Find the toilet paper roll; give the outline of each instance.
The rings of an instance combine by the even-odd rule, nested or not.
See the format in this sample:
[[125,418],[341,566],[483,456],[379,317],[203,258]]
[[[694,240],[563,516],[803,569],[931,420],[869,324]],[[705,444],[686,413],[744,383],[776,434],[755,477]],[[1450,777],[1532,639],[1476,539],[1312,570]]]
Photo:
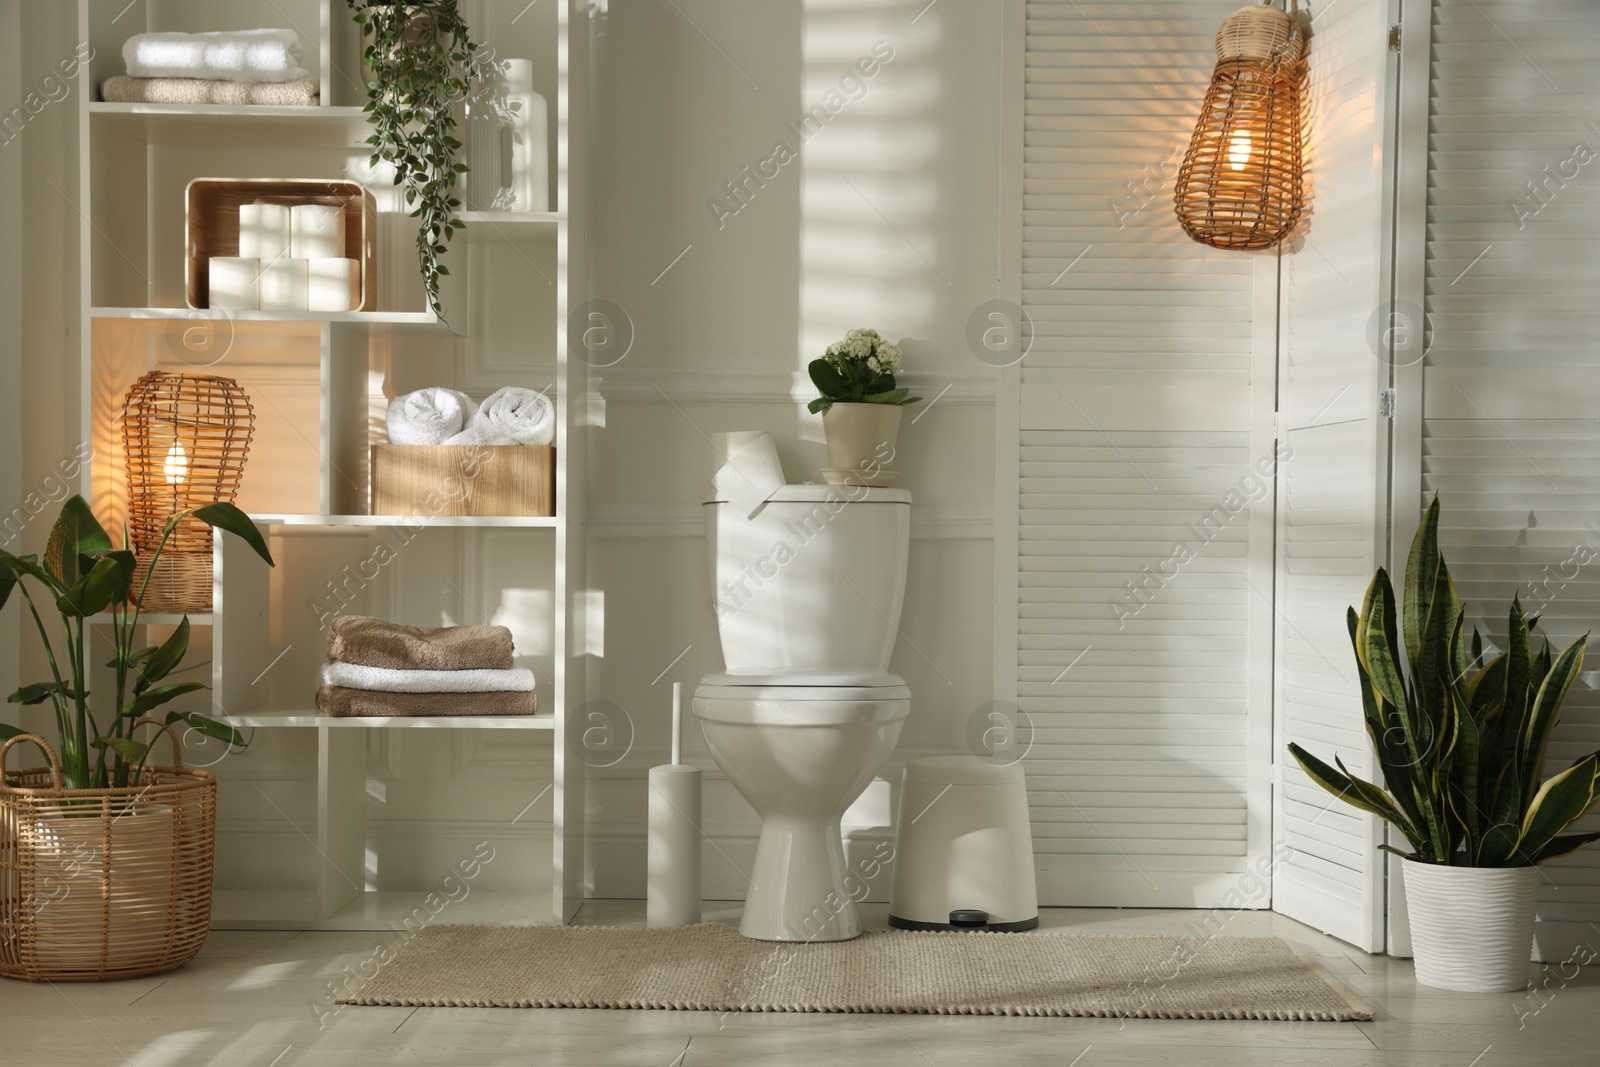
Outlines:
[[280,311],[306,310],[308,306],[308,260],[282,257],[263,264],[260,277],[260,309]]
[[701,771],[693,766],[676,764],[653,767],[648,774],[649,793],[647,847],[647,926],[654,928],[692,925],[701,921]]
[[340,206],[314,203],[294,205],[291,210],[291,255],[296,258],[311,260],[343,257],[345,253],[344,212]]
[[288,205],[260,202],[239,205],[239,256],[243,258],[255,258],[266,261],[290,254],[291,234],[290,211]]
[[307,308],[313,311],[356,311],[360,301],[361,284],[359,260],[344,258],[313,258],[308,260],[308,291]]
[[252,310],[259,308],[259,288],[260,260],[253,257],[208,257],[208,306],[213,309]]
[[713,443],[721,458],[726,458],[713,477],[719,498],[726,500],[743,516],[751,517],[771,495],[785,484],[785,478],[775,446],[770,435],[764,432],[742,431],[714,434]]

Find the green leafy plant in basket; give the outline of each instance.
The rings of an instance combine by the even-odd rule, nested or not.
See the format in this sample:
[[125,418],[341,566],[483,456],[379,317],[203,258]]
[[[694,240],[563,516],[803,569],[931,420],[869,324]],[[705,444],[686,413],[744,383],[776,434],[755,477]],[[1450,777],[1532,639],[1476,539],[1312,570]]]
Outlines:
[[836,403],[866,403],[892,405],[909,405],[920,401],[921,397],[910,397],[908,389],[896,387],[895,376],[901,366],[902,350],[871,329],[851,329],[843,340],[831,344],[823,356],[808,364],[809,375],[821,394],[809,403],[808,410],[814,413],[825,411]]
[[[161,646],[134,649],[139,603],[168,539],[181,521],[193,519],[242,538],[269,566],[273,561],[259,529],[233,504],[216,502],[180,511],[168,518],[140,590],[132,590],[137,561],[125,528],[119,550],[80,495],[66,501],[50,533],[44,558],[0,552],[0,609],[17,593],[35,622],[51,669],[51,680],[23,686],[8,697],[11,703],[34,705],[49,701],[54,709],[65,786],[70,789],[123,788],[138,782],[152,744],[134,739],[135,722],[171,700],[207,687],[197,682],[163,683],[187,653],[190,631],[187,616]],[[116,655],[106,666],[115,671],[114,700],[91,704],[88,686],[90,617],[109,612]],[[195,713],[168,711],[167,725],[181,721],[203,735],[231,745],[243,745],[244,739],[232,726]],[[57,646],[40,612],[41,600],[59,614],[62,642]],[[0,723],[0,742],[23,733],[16,728]],[[42,595],[38,601],[28,587],[30,579]]]
[[1470,642],[1463,633],[1465,615],[1438,545],[1439,501],[1435,498],[1413,541],[1407,565],[1402,616],[1387,572],[1378,568],[1359,611],[1349,609],[1347,620],[1357,662],[1366,727],[1388,790],[1353,776],[1336,757],[1333,768],[1293,743],[1288,750],[1313,780],[1346,803],[1389,821],[1408,839],[1412,852],[1379,846],[1418,863],[1481,868],[1527,867],[1574,851],[1600,834],[1566,832],[1600,801],[1600,752],[1590,753],[1548,780],[1542,780],[1547,750],[1566,697],[1582,666],[1587,634],[1554,655],[1547,640],[1536,653],[1531,636],[1538,617],[1528,617],[1514,597],[1508,617],[1508,649],[1485,665],[1481,637],[1474,628]]

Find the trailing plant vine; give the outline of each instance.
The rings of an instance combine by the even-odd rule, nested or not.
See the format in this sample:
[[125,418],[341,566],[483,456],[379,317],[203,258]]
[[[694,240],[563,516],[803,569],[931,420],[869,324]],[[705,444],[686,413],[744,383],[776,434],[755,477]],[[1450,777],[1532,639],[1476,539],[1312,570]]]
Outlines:
[[417,255],[430,307],[442,320],[446,313],[440,301],[440,278],[450,272],[439,260],[453,235],[467,224],[457,217],[462,202],[457,195],[458,178],[470,169],[454,158],[462,143],[456,139],[454,109],[484,77],[491,61],[488,50],[472,41],[456,0],[346,0],[357,22],[370,37],[362,55],[376,78],[369,85],[366,108],[376,131],[366,140],[373,147],[372,166],[385,161],[393,166],[412,218],[418,218]]

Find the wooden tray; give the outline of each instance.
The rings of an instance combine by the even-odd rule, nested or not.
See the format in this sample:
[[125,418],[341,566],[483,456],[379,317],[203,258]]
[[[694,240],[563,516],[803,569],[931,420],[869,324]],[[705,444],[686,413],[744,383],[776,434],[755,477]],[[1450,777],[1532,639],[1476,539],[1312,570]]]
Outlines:
[[361,263],[361,298],[356,311],[376,310],[376,202],[370,191],[356,181],[324,179],[235,179],[201,178],[190,181],[186,191],[186,298],[189,308],[209,308],[209,257],[239,255],[239,205],[257,202],[292,204],[316,203],[342,207],[345,217],[345,256]]
[[371,511],[373,515],[442,516],[553,516],[555,512],[555,447],[543,446],[405,445],[378,444],[371,446]]

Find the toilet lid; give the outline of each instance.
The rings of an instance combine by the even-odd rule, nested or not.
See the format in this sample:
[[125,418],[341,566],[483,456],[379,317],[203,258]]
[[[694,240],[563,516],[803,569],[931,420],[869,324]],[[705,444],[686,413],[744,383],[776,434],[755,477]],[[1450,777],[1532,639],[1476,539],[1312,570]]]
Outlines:
[[695,692],[695,698],[747,701],[885,701],[910,700],[911,692],[900,677],[886,672],[847,668],[843,669],[795,669],[779,671],[740,671],[706,676]]
[[748,686],[867,687],[902,687],[906,684],[901,677],[888,672],[864,668],[789,668],[743,669],[705,676],[702,680],[701,685],[719,687]]

